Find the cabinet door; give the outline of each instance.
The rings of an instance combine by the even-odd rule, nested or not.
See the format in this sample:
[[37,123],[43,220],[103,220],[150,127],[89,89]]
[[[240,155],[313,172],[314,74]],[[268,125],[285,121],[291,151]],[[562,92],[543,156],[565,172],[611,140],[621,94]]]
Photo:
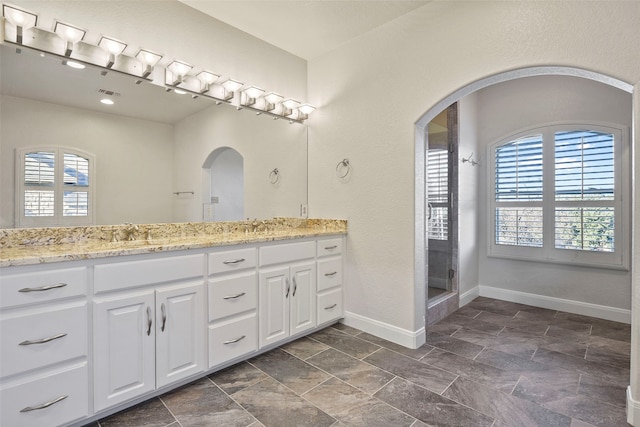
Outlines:
[[316,274],[315,261],[302,263],[291,265],[291,283],[290,308],[291,324],[290,335],[294,335],[310,329],[314,328],[316,324]]
[[94,302],[94,386],[95,411],[98,411],[128,400],[137,396],[155,389],[155,332],[153,327],[154,315],[154,291],[148,291],[109,298],[97,298]]
[[288,337],[290,329],[289,304],[291,289],[289,278],[289,267],[269,269],[260,272],[259,287],[260,313],[260,347],[275,343]]
[[205,334],[206,320],[204,314],[204,283],[193,283],[156,290],[156,384],[158,388],[205,370]]

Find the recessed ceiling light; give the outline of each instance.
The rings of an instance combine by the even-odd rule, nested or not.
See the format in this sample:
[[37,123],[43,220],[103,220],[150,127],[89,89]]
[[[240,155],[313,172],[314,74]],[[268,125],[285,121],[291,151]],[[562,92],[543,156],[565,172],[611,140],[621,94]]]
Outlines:
[[114,101],[110,99],[106,98],[102,99],[101,98],[100,102],[106,105],[113,105],[114,103]]
[[176,94],[183,95],[187,93],[186,91],[179,89],[175,88],[177,89],[174,89],[174,91]]
[[84,69],[85,67],[85,65],[74,61],[66,61],[66,65],[67,65],[70,67],[77,69]]

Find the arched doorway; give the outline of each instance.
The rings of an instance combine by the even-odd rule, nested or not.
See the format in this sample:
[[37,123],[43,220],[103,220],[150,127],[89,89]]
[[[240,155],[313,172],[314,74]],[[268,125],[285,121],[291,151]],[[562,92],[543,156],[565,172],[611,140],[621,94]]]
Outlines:
[[207,158],[203,165],[203,192],[205,196],[203,212],[204,221],[236,221],[244,219],[244,161],[242,155],[234,149],[229,147],[221,147],[214,150]]
[[415,245],[415,280],[417,304],[424,300],[425,324],[433,323],[433,314],[443,317],[449,312],[456,309],[458,305],[458,298],[452,299],[441,306],[427,308],[426,297],[426,286],[428,282],[427,266],[428,248],[426,220],[428,209],[426,205],[427,193],[425,172],[426,168],[426,151],[428,144],[427,124],[450,105],[480,90],[496,84],[527,77],[542,76],[561,76],[578,77],[602,83],[629,93],[633,93],[633,87],[625,82],[596,73],[579,69],[563,67],[535,67],[498,74],[472,83],[454,92],[425,113],[417,122],[415,135],[416,149],[415,170],[416,180],[415,185],[416,215],[415,222],[416,226]]

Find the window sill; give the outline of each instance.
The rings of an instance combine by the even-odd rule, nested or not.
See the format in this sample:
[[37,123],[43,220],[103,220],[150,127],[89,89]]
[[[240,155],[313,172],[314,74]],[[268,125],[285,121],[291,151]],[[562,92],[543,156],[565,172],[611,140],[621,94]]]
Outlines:
[[497,253],[488,253],[487,256],[489,258],[510,260],[511,261],[518,261],[539,263],[546,264],[563,265],[571,267],[584,268],[590,268],[623,271],[630,271],[630,269],[627,262],[623,262],[619,264],[598,262],[576,261],[571,261],[554,258],[547,258],[526,256],[514,254],[509,254]]

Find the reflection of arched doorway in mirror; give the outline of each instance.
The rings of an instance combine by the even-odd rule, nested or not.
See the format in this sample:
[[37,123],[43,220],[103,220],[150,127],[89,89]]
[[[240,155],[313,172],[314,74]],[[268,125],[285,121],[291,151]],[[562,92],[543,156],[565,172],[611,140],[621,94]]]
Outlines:
[[203,165],[203,192],[205,196],[203,208],[203,221],[235,221],[244,219],[244,160],[242,155],[234,149],[229,147],[220,147],[210,153]]

